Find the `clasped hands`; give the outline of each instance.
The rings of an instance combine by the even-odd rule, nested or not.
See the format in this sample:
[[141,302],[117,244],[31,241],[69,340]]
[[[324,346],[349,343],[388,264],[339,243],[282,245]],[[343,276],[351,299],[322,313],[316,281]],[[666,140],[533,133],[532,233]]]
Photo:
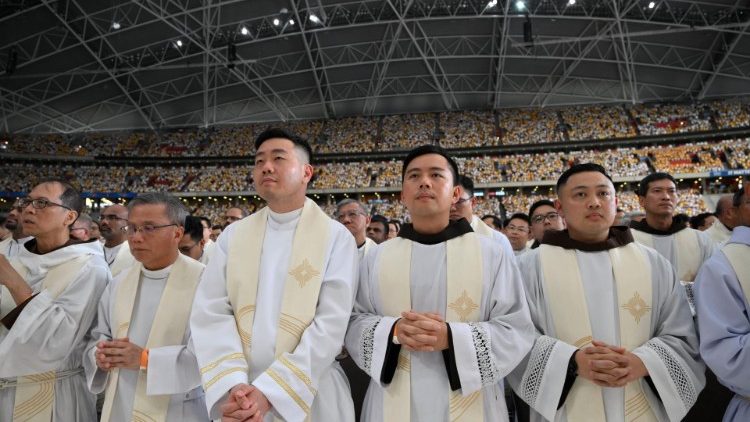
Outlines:
[[603,342],[594,340],[592,345],[581,349],[576,353],[575,360],[578,367],[578,375],[593,382],[601,387],[623,387],[629,383],[648,375],[648,371],[641,359],[631,352],[621,347],[609,345]]
[[265,415],[271,408],[271,404],[262,392],[255,387],[247,384],[238,384],[230,390],[226,401],[219,406],[222,414],[221,422],[262,422]]
[[135,369],[136,370],[140,369],[140,361],[143,348],[131,343],[126,336],[125,338],[114,339],[110,341],[99,341],[96,346],[95,357],[97,366],[102,370],[107,371],[117,368]]
[[448,331],[447,325],[442,316],[436,313],[424,312],[418,312],[412,310],[401,313],[401,317],[396,324],[396,332],[399,343],[408,351],[419,351],[424,352],[441,351],[448,348]]

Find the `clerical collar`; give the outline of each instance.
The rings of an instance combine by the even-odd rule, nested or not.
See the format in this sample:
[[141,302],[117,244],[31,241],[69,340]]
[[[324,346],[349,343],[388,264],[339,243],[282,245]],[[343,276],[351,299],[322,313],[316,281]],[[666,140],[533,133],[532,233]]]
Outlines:
[[660,235],[665,236],[674,234],[686,228],[687,228],[686,222],[680,220],[676,218],[673,218],[671,226],[666,230],[660,230],[652,227],[648,225],[645,218],[641,221],[630,221],[630,228],[654,235]]
[[300,216],[302,212],[303,208],[301,208],[285,213],[277,213],[273,211],[269,207],[269,218],[275,222],[279,224],[284,224],[292,222]]
[[142,266],[143,277],[148,279],[155,280],[162,280],[168,278],[170,272],[173,265],[170,265],[164,268],[156,270],[149,270]]
[[441,243],[473,231],[470,224],[467,220],[463,218],[455,221],[450,221],[447,227],[440,232],[433,234],[422,234],[415,231],[411,223],[404,224],[399,232],[398,237],[402,237],[415,242],[428,245],[433,245]]
[[605,241],[593,243],[586,243],[571,238],[568,230],[556,231],[546,231],[541,243],[553,246],[558,246],[567,249],[574,249],[589,252],[603,251],[623,246],[635,241],[629,229],[623,226],[610,227],[608,236]]

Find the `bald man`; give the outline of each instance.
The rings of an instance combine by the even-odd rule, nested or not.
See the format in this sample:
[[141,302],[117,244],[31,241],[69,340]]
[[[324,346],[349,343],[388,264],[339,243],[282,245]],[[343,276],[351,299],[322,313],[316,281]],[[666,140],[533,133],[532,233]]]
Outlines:
[[717,245],[728,241],[732,234],[732,230],[738,225],[736,209],[732,204],[732,195],[724,195],[718,200],[715,211],[716,221],[705,232]]

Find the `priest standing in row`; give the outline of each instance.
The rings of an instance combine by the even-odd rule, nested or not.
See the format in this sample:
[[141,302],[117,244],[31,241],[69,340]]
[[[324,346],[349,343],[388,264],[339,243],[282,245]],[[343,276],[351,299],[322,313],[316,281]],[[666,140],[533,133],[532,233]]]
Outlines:
[[20,218],[23,211],[19,204],[21,199],[18,199],[13,205],[7,216],[4,225],[5,228],[10,231],[11,235],[0,243],[0,255],[4,255],[6,258],[11,259],[15,257],[20,253],[21,249],[26,242],[32,239],[32,237],[25,234]]
[[612,226],[617,204],[614,185],[602,166],[589,163],[572,166],[557,181],[556,211],[566,219],[567,230],[546,232],[539,248],[520,256],[519,263],[526,287],[531,314],[537,330],[537,339],[531,352],[510,378],[514,390],[532,409],[531,421],[679,421],[693,405],[704,384],[704,367],[698,354],[698,340],[685,295],[668,261],[652,249],[635,242],[628,227]]
[[83,209],[84,203],[78,191],[66,182],[54,180],[41,183],[33,188],[27,197],[20,199],[17,204],[22,211],[20,218],[25,233],[35,237],[22,247],[12,266],[4,256],[0,256],[0,315],[2,322],[0,329],[0,421],[31,420],[62,422],[96,420],[95,397],[88,392],[81,360],[95,322],[99,299],[110,279],[110,273],[104,260],[100,243],[95,240],[84,243],[72,242],[69,237],[69,229]]
[[110,268],[113,277],[117,277],[123,270],[128,270],[136,264],[135,260],[128,245],[126,232],[124,230],[128,220],[128,208],[120,204],[114,204],[103,209],[100,215],[100,230],[101,234],[104,239],[104,256],[106,261]]
[[489,237],[476,234],[466,219],[450,220],[451,207],[459,200],[458,169],[454,160],[440,147],[427,145],[412,150],[403,162],[401,199],[411,215],[412,223],[403,225],[397,237],[373,248],[362,264],[357,297],[346,338],[346,348],[360,367],[371,376],[370,387],[363,409],[362,420],[370,422],[429,421],[501,421],[509,418],[502,389],[503,377],[519,363],[531,347],[533,331],[520,277],[511,252]]
[[354,295],[358,258],[354,239],[344,226],[329,218],[305,193],[313,173],[311,147],[303,139],[279,129],[270,129],[258,135],[253,173],[256,189],[269,206],[227,227],[217,240],[214,253],[205,272],[195,300],[190,324],[211,419],[271,421],[275,416],[287,421],[346,422],[355,420],[352,401],[344,374],[335,358],[341,351]]
[[193,351],[188,347],[190,339],[189,320],[192,302],[204,268],[203,264],[179,253],[178,246],[184,231],[183,224],[188,213],[179,199],[167,193],[145,193],[131,200],[128,206],[129,216],[125,230],[136,264],[122,272],[107,288],[102,296],[98,311],[98,324],[84,358],[89,389],[94,394],[105,392],[101,421],[109,422],[146,421],[197,422],[208,421],[197,362]]

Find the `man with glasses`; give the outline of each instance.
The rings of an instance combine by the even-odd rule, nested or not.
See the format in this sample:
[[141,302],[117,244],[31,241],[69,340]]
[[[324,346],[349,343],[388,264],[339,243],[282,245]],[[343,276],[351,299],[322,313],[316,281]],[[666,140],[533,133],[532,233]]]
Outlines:
[[33,238],[25,234],[23,226],[19,220],[23,210],[20,205],[20,199],[17,199],[6,218],[5,224],[5,228],[11,231],[11,236],[0,243],[0,254],[5,256],[9,259],[13,258],[18,255],[24,243],[25,243]]
[[188,213],[179,199],[168,193],[145,193],[130,201],[128,219],[125,230],[132,253],[137,263],[113,280],[102,295],[98,310],[98,323],[84,357],[89,389],[94,393],[106,392],[101,421],[122,422],[138,420],[175,422],[208,421],[197,362],[194,354],[188,346],[190,340],[189,317],[196,289],[205,265],[179,253],[178,245],[184,233],[183,224]]
[[119,204],[115,204],[105,208],[100,215],[100,228],[102,236],[105,240],[104,245],[104,256],[106,261],[110,268],[113,277],[117,277],[122,271],[128,269],[134,265],[135,261],[127,241],[127,237],[124,228],[127,224],[128,214],[128,208]]
[[210,256],[210,252],[207,247],[204,235],[204,228],[199,217],[187,216],[185,220],[184,229],[184,233],[180,241],[178,246],[180,253],[200,262],[207,266]]
[[531,224],[531,233],[534,240],[529,249],[536,249],[540,244],[544,236],[546,231],[559,231],[565,229],[565,223],[563,219],[556,210],[553,202],[547,199],[543,199],[535,202],[531,205],[529,212]]
[[457,187],[460,193],[459,198],[451,207],[450,212],[450,220],[455,221],[463,218],[469,223],[473,231],[480,235],[489,237],[500,244],[511,256],[513,250],[506,236],[502,233],[493,229],[477,216],[473,213],[477,201],[474,195],[474,184],[472,179],[464,175],[459,175]]
[[529,217],[523,213],[516,213],[511,216],[507,222],[504,231],[513,249],[515,256],[519,256],[528,250],[527,244],[528,244],[530,233]]
[[370,221],[370,218],[365,207],[361,202],[349,198],[341,201],[337,204],[337,208],[335,216],[338,221],[345,226],[354,237],[360,261],[364,257],[369,249],[377,243],[366,236],[367,227]]
[[27,197],[20,200],[17,205],[22,211],[20,219],[24,232],[35,238],[24,244],[12,267],[4,256],[0,256],[0,314],[3,326],[0,330],[0,421],[39,420],[62,422],[73,421],[92,421],[96,419],[95,397],[88,392],[81,360],[95,322],[98,301],[111,276],[102,255],[101,246],[95,242],[82,243],[70,241],[69,229],[82,210],[84,203],[78,191],[65,181],[54,180],[41,183],[33,188]]
[[75,223],[71,226],[70,231],[70,236],[72,239],[76,239],[83,242],[88,242],[90,238],[92,218],[88,214],[83,214],[78,217]]
[[280,129],[267,129],[255,141],[256,150],[253,177],[256,190],[268,205],[250,216],[228,226],[218,241],[197,293],[191,321],[193,339],[206,392],[206,402],[211,419],[260,421],[271,414],[286,421],[351,421],[355,419],[351,397],[344,373],[335,358],[340,353],[353,300],[358,261],[354,238],[344,227],[327,216],[306,194],[308,184],[313,176],[312,149],[304,139]]

